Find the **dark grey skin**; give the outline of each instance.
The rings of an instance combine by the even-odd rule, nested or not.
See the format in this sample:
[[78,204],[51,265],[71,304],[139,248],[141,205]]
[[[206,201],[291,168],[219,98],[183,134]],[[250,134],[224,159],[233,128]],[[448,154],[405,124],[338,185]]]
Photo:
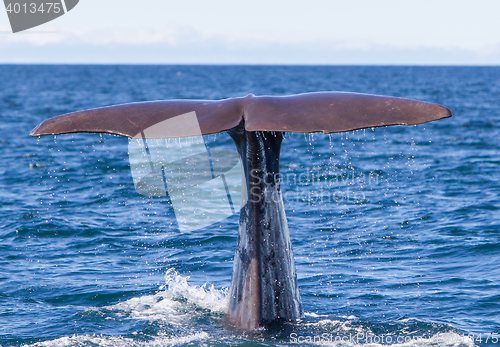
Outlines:
[[[189,112],[195,112],[202,135],[227,131],[235,143],[242,161],[248,201],[241,210],[237,244],[229,295],[228,319],[231,324],[244,330],[253,330],[276,322],[295,321],[304,314],[298,288],[296,271],[279,182],[276,178],[279,171],[280,148],[284,132],[317,132],[330,133],[393,125],[413,125],[449,117],[452,113],[444,107],[435,104],[399,98],[340,92],[321,92],[279,97],[249,95],[245,97],[217,101],[205,100],[169,100],[119,105],[67,114],[44,121],[31,132],[32,136],[82,132],[114,134],[131,137],[144,135],[144,130],[158,123]],[[181,137],[199,135],[186,128],[165,129],[161,137]]]
[[299,293],[291,242],[278,177],[280,148],[284,133],[261,131],[254,132],[245,130],[242,124],[228,131],[236,145],[243,164],[243,170],[248,199],[240,214],[240,222],[229,296],[228,320],[234,325],[246,330],[251,330],[278,321],[293,321],[304,315]]

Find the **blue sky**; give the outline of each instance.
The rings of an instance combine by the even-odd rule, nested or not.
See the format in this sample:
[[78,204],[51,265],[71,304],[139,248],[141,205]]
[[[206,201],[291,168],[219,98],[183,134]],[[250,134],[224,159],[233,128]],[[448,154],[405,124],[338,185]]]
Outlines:
[[339,1],[331,0],[254,0],[250,2],[222,0],[185,0],[179,1],[157,0],[81,0],[71,12],[53,21],[21,33],[11,34],[6,11],[0,9],[0,63],[111,63],[154,64],[361,64],[446,65],[500,65],[500,0],[459,1],[441,0],[428,1],[362,0]]

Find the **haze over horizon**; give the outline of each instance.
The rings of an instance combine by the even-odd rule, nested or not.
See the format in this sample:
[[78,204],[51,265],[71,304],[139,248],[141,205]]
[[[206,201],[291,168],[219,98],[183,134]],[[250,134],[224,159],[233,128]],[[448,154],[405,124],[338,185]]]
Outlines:
[[500,2],[489,0],[476,1],[473,6],[469,1],[435,1],[403,2],[392,0],[356,0],[348,2],[321,0],[300,1],[296,0],[253,1],[252,5],[226,0],[195,0],[179,2],[154,0],[139,1],[111,0],[82,0],[75,8],[63,16],[43,25],[16,34],[12,34],[5,7],[0,13],[0,63],[167,64],[264,64],[333,65],[338,64],[359,65],[500,65],[500,21],[496,18],[500,12]]

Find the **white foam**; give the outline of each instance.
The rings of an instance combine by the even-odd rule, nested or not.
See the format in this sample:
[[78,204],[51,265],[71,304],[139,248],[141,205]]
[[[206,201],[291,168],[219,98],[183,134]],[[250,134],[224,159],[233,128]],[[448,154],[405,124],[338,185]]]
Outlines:
[[117,314],[126,314],[136,319],[155,320],[162,320],[167,321],[172,324],[179,324],[185,321],[194,315],[197,309],[209,310],[214,313],[226,313],[228,305],[227,289],[217,289],[212,285],[205,284],[201,286],[188,284],[189,277],[183,277],[173,269],[169,269],[166,273],[165,278],[166,283],[161,287],[158,293],[130,299],[115,305],[109,306],[104,308],[111,310],[115,310]]
[[197,333],[185,336],[175,337],[159,336],[152,340],[148,341],[139,341],[123,337],[101,336],[92,336],[84,335],[80,336],[64,337],[50,341],[40,342],[30,345],[23,345],[27,347],[56,347],[79,346],[90,346],[112,347],[116,346],[125,347],[149,347],[172,346],[181,345],[193,342],[206,340],[210,337],[208,333],[202,331]]
[[327,319],[323,319],[316,322],[304,323],[304,326],[310,327],[323,329],[327,329],[327,331],[335,331],[337,335],[343,333],[349,335],[353,335],[361,334],[365,335],[367,334],[371,334],[371,330],[365,327],[361,326],[353,326],[349,320],[345,321]]
[[328,317],[328,315],[322,314],[317,314],[313,312],[304,312],[305,317],[306,316],[315,318],[320,317]]

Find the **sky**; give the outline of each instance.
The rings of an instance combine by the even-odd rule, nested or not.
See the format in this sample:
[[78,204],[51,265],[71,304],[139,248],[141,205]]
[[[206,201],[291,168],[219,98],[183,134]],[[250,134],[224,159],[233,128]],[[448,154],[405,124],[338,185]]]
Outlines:
[[0,63],[167,64],[226,64],[373,65],[500,65],[500,1],[496,0],[421,0],[417,1],[397,0],[264,0],[241,1],[233,0],[81,0],[74,9],[53,21],[13,35],[5,9],[0,9]]

